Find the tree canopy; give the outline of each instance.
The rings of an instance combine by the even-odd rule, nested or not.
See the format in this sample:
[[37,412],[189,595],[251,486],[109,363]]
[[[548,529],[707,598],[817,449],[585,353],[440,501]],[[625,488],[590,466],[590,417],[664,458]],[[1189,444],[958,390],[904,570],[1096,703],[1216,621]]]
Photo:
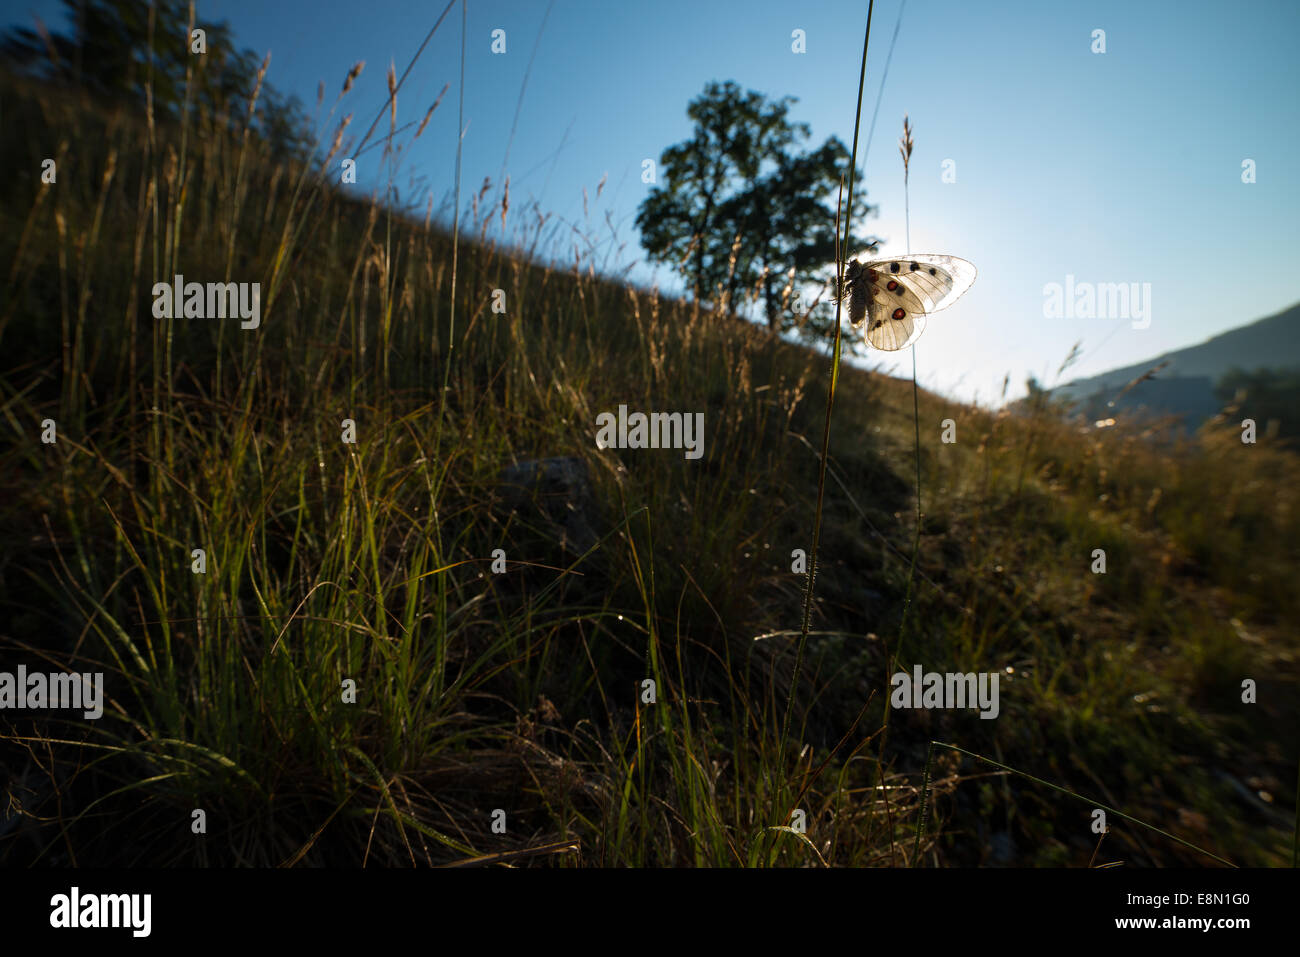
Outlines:
[[253,131],[268,140],[278,152],[304,155],[311,141],[310,128],[297,97],[285,97],[259,77],[261,59],[250,49],[237,50],[228,24],[196,20],[192,28],[204,30],[206,53],[192,54],[188,4],[182,0],[63,0],[71,27],[68,34],[50,33],[38,20],[37,29],[11,28],[0,41],[0,57],[10,68],[54,82],[75,86],[101,98],[144,106],[147,87],[151,87],[155,116],[176,119],[184,108],[205,111],[240,129],[248,119],[248,107],[257,90],[257,111],[253,119]]
[[[675,267],[699,298],[735,310],[740,295],[754,289],[770,329],[780,332],[801,323],[805,334],[821,335],[833,322],[833,304],[828,294],[810,315],[799,300],[801,290],[834,282],[836,205],[842,174],[846,180],[851,155],[843,143],[832,135],[818,148],[800,153],[799,146],[811,135],[807,124],[791,122],[789,112],[794,96],[771,100],[754,91],[742,92],[734,82],[708,84],[703,94],[690,103],[686,112],[696,125],[691,138],[666,149],[659,159],[666,185],[654,188],[639,208],[637,222],[649,259]],[[863,201],[862,174],[857,172],[852,221],[857,222],[874,210]],[[878,240],[852,235],[848,256],[875,246]]]

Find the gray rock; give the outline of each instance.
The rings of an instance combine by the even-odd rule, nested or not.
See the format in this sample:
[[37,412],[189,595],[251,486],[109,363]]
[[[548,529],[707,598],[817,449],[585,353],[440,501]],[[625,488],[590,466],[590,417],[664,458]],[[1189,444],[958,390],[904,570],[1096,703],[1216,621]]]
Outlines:
[[[557,457],[519,462],[504,469],[501,476],[503,502],[525,521],[553,534],[565,551],[579,557],[595,545],[599,537],[596,533],[597,513],[588,470],[584,461],[576,457]],[[543,520],[537,524],[529,513],[535,508]]]

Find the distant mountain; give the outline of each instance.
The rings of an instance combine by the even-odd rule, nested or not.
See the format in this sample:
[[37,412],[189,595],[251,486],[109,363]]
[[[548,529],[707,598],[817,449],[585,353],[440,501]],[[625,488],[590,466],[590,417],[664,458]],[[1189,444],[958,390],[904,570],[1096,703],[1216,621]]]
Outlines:
[[[1189,430],[1219,411],[1222,404],[1214,394],[1214,386],[1232,368],[1251,371],[1265,367],[1275,369],[1300,369],[1300,302],[1282,312],[1216,336],[1200,344],[1166,353],[1143,362],[1068,383],[1051,391],[1054,397],[1077,402],[1089,418],[1104,418],[1116,411],[1132,412],[1141,409],[1156,415],[1183,415]],[[1140,383],[1117,399],[1118,395],[1131,382],[1162,363],[1169,363],[1151,378]]]

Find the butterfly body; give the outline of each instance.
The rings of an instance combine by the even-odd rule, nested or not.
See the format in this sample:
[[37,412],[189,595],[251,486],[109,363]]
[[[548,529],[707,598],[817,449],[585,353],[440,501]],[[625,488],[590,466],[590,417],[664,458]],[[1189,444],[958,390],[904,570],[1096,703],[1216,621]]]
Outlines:
[[928,315],[947,307],[971,287],[978,271],[966,260],[951,256],[935,254],[918,254],[903,259],[860,262],[854,259],[847,263],[844,276],[851,324],[856,328],[866,321],[866,338],[873,347],[885,351],[896,351],[911,345],[924,329]]

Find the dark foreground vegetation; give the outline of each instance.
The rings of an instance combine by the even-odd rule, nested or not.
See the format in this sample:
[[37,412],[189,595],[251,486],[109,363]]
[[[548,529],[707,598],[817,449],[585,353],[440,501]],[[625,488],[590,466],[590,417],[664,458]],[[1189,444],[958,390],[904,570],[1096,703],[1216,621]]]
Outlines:
[[[922,523],[916,528],[911,384],[845,367],[837,387],[812,630],[803,670],[791,686],[805,576],[791,571],[793,549],[810,549],[828,376],[827,358],[744,322],[595,276],[604,252],[579,240],[570,266],[549,268],[528,257],[547,234],[542,212],[477,203],[458,244],[422,219],[343,197],[321,172],[328,141],[307,164],[205,112],[151,126],[140,111],[9,76],[3,81],[0,161],[11,179],[0,201],[0,406],[8,439],[0,448],[0,669],[105,671],[104,717],[0,710],[0,860],[9,865],[408,865],[486,859],[527,866],[724,865],[1281,865],[1291,862],[1296,795],[1300,497],[1296,456],[1267,443],[1242,444],[1239,423],[1226,416],[1185,441],[1119,424],[1099,432],[1063,422],[1045,407],[1001,414],[920,395]],[[1001,711],[887,711],[894,656],[900,670],[1001,672]],[[619,408],[706,413],[705,454],[595,448],[595,416]],[[261,283],[260,328],[244,331],[237,319],[154,318],[153,283],[186,280]],[[530,482],[517,463],[559,459],[557,482]],[[509,251],[481,239],[497,217],[518,237]],[[1095,807],[1110,807],[1104,839],[1091,829]],[[789,740],[778,744],[787,700],[794,702]],[[45,158],[57,160],[57,182],[40,182]],[[1243,679],[1257,683],[1257,702],[1243,704]]]

